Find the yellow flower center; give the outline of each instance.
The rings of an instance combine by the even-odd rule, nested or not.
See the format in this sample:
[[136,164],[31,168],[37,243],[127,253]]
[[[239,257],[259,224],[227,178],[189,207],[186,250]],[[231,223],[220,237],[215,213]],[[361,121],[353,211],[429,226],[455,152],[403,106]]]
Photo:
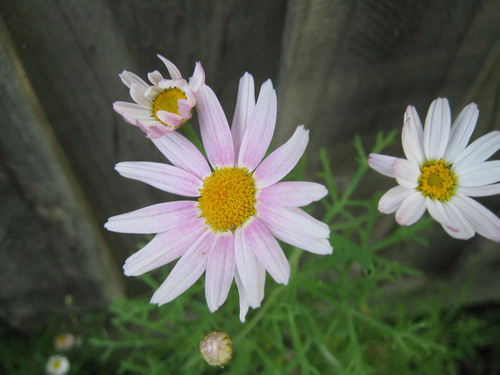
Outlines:
[[431,161],[427,162],[420,168],[421,172],[417,189],[422,192],[425,196],[442,201],[448,201],[454,193],[456,185],[455,183],[456,179],[453,175],[449,164],[445,164],[444,160],[440,159],[439,161]]
[[171,87],[173,88],[169,88],[157,95],[153,102],[153,115],[156,119],[164,124],[157,116],[157,111],[161,110],[165,111],[179,115],[178,106],[178,99],[187,99],[185,93],[180,89],[176,87]]
[[200,195],[198,207],[202,212],[201,216],[206,219],[206,224],[210,226],[215,232],[222,232],[230,230],[234,230],[245,223],[249,217],[255,214],[255,191],[254,180],[251,174],[245,168],[228,167],[217,169],[204,179],[203,186],[200,190]]

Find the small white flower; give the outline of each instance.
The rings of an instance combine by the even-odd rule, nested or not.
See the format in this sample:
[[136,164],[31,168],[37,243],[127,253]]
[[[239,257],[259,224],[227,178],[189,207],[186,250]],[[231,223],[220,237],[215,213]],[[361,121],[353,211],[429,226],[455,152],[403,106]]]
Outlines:
[[70,363],[67,357],[60,355],[54,355],[50,357],[49,358],[45,367],[47,373],[51,375],[63,375],[67,374],[70,368]]
[[379,202],[378,209],[383,213],[395,213],[397,223],[401,225],[411,225],[418,221],[427,209],[429,213],[444,229],[453,238],[468,239],[474,236],[475,232],[493,241],[500,242],[500,219],[489,210],[469,197],[491,196],[500,193],[500,160],[485,161],[500,149],[500,131],[493,131],[479,138],[467,146],[477,122],[479,111],[476,104],[472,103],[465,107],[451,127],[451,114],[448,101],[444,98],[437,98],[430,106],[423,129],[419,116],[413,106],[408,106],[405,114],[402,135],[402,145],[407,159],[371,153],[368,162],[371,168],[384,175],[395,178],[399,185],[386,192]]
[[54,346],[56,350],[64,351],[70,349],[76,344],[76,340],[74,335],[70,333],[63,333],[55,337],[54,342]]
[[191,119],[193,110],[196,105],[196,96],[197,92],[206,79],[201,63],[196,63],[194,72],[188,84],[174,64],[162,56],[158,55],[165,65],[172,79],[166,79],[157,71],[149,73],[148,78],[153,85],[150,85],[132,72],[124,71],[120,74],[121,81],[130,89],[130,94],[135,103],[117,101],[113,104],[113,108],[130,124],[138,127],[146,133],[148,138],[157,138],[174,131]]

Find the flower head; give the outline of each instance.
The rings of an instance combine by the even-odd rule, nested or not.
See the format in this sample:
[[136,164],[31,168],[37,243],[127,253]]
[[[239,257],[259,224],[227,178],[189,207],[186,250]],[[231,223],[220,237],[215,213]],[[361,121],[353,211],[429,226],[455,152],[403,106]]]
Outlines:
[[223,366],[229,362],[233,355],[234,350],[231,338],[225,332],[219,331],[211,331],[203,337],[199,345],[200,352],[204,360],[211,366]]
[[60,350],[63,351],[71,349],[76,343],[76,340],[74,335],[70,333],[62,333],[55,337],[54,342],[54,346],[56,350]]
[[66,375],[70,368],[70,363],[67,357],[60,355],[53,355],[47,360],[45,368],[47,373],[50,375]]
[[385,155],[371,154],[368,163],[375,170],[384,175],[395,178],[399,185],[386,192],[379,202],[378,209],[384,213],[396,213],[396,222],[401,225],[411,225],[420,219],[426,210],[444,229],[451,236],[458,239],[469,239],[476,233],[500,243],[500,219],[489,210],[470,197],[490,196],[500,193],[500,160],[487,161],[500,147],[500,131],[493,131],[479,138],[467,146],[476,125],[479,113],[476,103],[472,103],[465,107],[451,127],[451,114],[447,99],[437,98],[430,106],[423,128],[419,117],[414,107],[410,106],[406,110],[402,135],[402,144],[407,160]]
[[200,62],[196,63],[194,72],[188,84],[174,64],[162,56],[158,55],[165,65],[172,79],[165,79],[160,72],[155,71],[148,74],[148,78],[152,84],[151,86],[132,72],[124,71],[120,74],[121,81],[130,89],[130,94],[135,103],[131,103],[118,101],[113,104],[113,108],[129,123],[142,129],[149,138],[158,138],[165,134],[172,132],[183,125],[191,119],[193,110],[196,104],[196,94],[205,80],[204,71]]
[[256,103],[252,76],[246,72],[240,81],[235,113],[231,130],[216,95],[207,85],[202,85],[198,93],[197,108],[202,139],[209,162],[193,144],[176,131],[152,141],[172,164],[141,162],[126,162],[117,164],[116,169],[123,176],[141,181],[168,192],[197,199],[162,203],[110,218],[105,226],[108,230],[127,233],[157,233],[153,240],[125,261],[124,269],[126,276],[139,275],[180,258],[166,280],[153,295],[151,302],[161,305],[173,300],[187,289],[205,272],[205,295],[210,312],[217,310],[225,301],[234,277],[240,294],[240,318],[243,322],[249,307],[258,308],[264,296],[265,271],[269,272],[276,282],[287,285],[290,272],[289,264],[276,238],[295,246],[317,254],[329,254],[333,251],[328,240],[330,231],[327,225],[317,220],[299,208],[325,196],[328,192],[323,185],[311,182],[278,182],[291,171],[304,152],[308,141],[308,131],[300,125],[289,140],[263,160],[273,136],[277,111],[276,93],[270,81],[263,83]]

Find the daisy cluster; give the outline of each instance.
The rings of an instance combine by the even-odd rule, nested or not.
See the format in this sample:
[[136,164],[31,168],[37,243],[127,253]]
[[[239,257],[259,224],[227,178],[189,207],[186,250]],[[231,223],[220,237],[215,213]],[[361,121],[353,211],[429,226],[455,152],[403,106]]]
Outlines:
[[[234,279],[239,292],[240,306],[240,320],[244,322],[249,307],[258,308],[263,300],[266,271],[278,283],[287,285],[290,275],[290,266],[278,240],[312,253],[323,255],[332,253],[329,226],[308,214],[301,208],[328,195],[327,189],[319,183],[299,181],[281,181],[295,166],[305,151],[309,138],[308,132],[303,125],[298,126],[289,140],[266,156],[275,130],[277,111],[276,93],[270,80],[263,83],[256,100],[253,76],[246,72],[240,80],[231,127],[213,90],[205,82],[205,74],[201,63],[196,63],[193,75],[186,81],[173,63],[159,55],[171,77],[166,79],[157,70],[148,74],[149,84],[133,73],[124,71],[120,76],[135,103],[115,102],[114,109],[129,123],[140,128],[170,163],[139,162],[135,161],[118,163],[115,168],[122,176],[143,182],[167,192],[188,198],[153,205],[109,218],[105,226],[109,231],[156,235],[149,243],[125,261],[124,271],[127,276],[137,276],[179,259],[166,279],[152,297],[151,302],[160,305],[168,303],[184,292],[204,274],[206,303],[213,313],[224,303]],[[439,98],[432,103],[423,127],[415,108],[410,105],[405,113],[402,140],[406,159],[371,153],[368,163],[375,171],[396,179],[398,185],[390,190],[380,199],[379,210],[384,213],[395,213],[399,225],[412,225],[427,211],[453,238],[468,239],[476,233],[500,243],[500,218],[471,198],[500,194],[500,161],[487,161],[500,147],[500,132],[494,131],[467,145],[477,122],[479,111],[474,103],[466,106],[452,126],[448,100]],[[190,121],[196,109],[204,153],[177,130]]]

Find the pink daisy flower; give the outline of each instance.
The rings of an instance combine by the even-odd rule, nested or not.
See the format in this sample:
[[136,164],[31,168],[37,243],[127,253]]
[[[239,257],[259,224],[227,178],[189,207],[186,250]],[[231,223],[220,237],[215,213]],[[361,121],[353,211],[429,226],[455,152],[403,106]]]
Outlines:
[[171,301],[184,292],[205,272],[205,294],[209,311],[215,311],[225,302],[234,277],[238,288],[240,299],[240,320],[244,321],[249,307],[258,308],[264,296],[265,272],[269,273],[277,283],[288,284],[290,272],[289,264],[276,238],[292,245],[317,254],[332,254],[332,248],[329,242],[329,227],[298,208],[321,198],[327,194],[327,188],[315,182],[279,181],[292,170],[304,152],[308,141],[308,131],[300,125],[289,140],[262,161],[273,137],[277,111],[276,93],[270,80],[263,84],[256,103],[252,76],[246,72],[240,81],[235,113],[231,130],[218,100],[213,91],[204,83],[198,92],[197,107],[202,139],[209,163],[195,146],[178,132],[170,133],[152,141],[172,164],[141,162],[125,162],[117,164],[116,169],[122,176],[142,181],[167,192],[197,199],[162,203],[110,218],[105,226],[108,230],[127,233],[157,233],[153,240],[126,260],[124,267],[125,275],[132,276],[140,275],[181,257],[165,281],[153,295],[151,302],[162,305]]
[[500,243],[500,219],[489,210],[470,197],[490,196],[500,193],[500,160],[485,161],[500,149],[500,131],[493,131],[479,138],[467,146],[477,122],[479,111],[476,104],[472,103],[465,107],[451,127],[451,114],[448,99],[438,98],[431,105],[427,114],[424,129],[414,106],[408,106],[405,114],[402,135],[402,145],[407,159],[371,153],[368,162],[371,168],[384,175],[395,178],[399,185],[386,192],[379,201],[378,208],[382,213],[395,213],[397,223],[401,225],[412,225],[428,210],[430,215],[438,222],[451,237],[459,239],[469,239],[476,233]]
[[129,123],[138,127],[146,133],[148,138],[158,138],[165,134],[170,133],[183,125],[191,119],[193,110],[196,105],[196,94],[205,80],[204,71],[200,62],[196,63],[194,72],[188,84],[174,64],[162,56],[158,55],[165,65],[172,79],[166,79],[157,71],[149,72],[148,78],[152,84],[151,86],[132,72],[124,71],[119,75],[122,81],[130,90],[130,94],[135,103],[118,101],[113,104],[114,110],[121,115]]

